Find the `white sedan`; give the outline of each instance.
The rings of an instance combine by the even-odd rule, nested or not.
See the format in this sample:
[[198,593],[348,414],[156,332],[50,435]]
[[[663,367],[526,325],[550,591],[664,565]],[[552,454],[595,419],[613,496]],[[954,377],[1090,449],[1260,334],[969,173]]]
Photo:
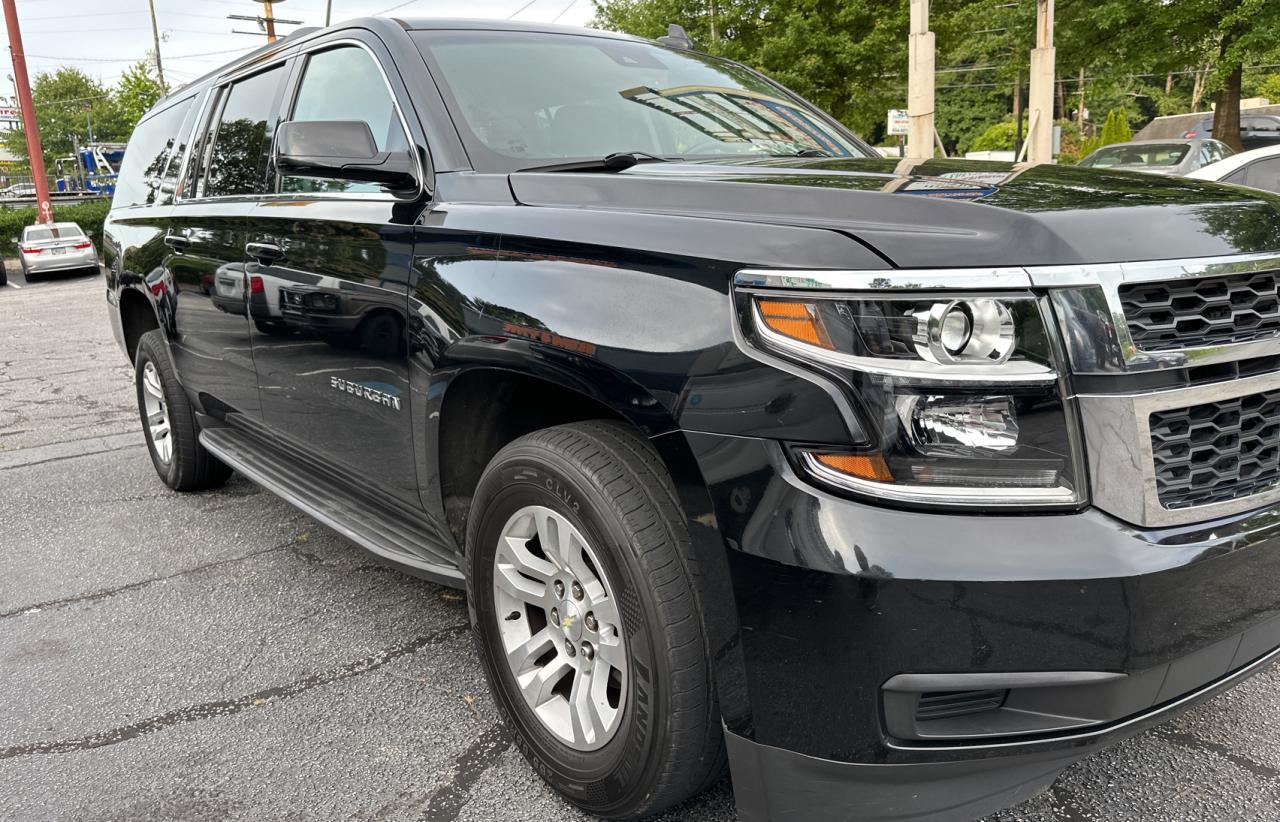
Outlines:
[[1203,167],[1186,175],[1187,179],[1197,179],[1237,184],[1268,191],[1280,193],[1280,145],[1255,149],[1234,155]]

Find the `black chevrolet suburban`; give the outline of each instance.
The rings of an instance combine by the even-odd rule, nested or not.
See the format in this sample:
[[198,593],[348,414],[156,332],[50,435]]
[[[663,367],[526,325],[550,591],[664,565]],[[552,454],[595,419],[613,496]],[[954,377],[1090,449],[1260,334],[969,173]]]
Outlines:
[[833,119],[749,68],[696,52],[678,30],[659,42],[569,28],[490,22],[370,19],[290,35],[168,95],[135,129],[105,231],[109,316],[136,373],[137,397],[155,470],[173,490],[210,489],[236,470],[405,572],[466,590],[479,655],[511,735],[540,775],[573,803],[604,818],[644,817],[695,795],[730,770],[743,820],[970,819],[1037,794],[1073,761],[1233,686],[1280,654],[1280,198],[1231,187],[1054,166],[884,159]]

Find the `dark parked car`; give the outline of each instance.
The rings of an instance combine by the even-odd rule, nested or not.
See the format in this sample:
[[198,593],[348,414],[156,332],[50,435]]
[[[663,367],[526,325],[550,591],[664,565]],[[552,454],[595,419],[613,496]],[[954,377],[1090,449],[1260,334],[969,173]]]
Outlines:
[[[1240,120],[1240,135],[1244,149],[1249,150],[1271,146],[1280,143],[1280,115],[1242,114]],[[1213,117],[1210,115],[1198,121],[1194,127],[1186,132],[1185,138],[1205,138],[1213,136]]]
[[829,117],[749,68],[693,51],[678,31],[659,44],[602,32],[512,23],[371,19],[290,35],[163,99],[134,132],[105,231],[111,322],[136,371],[138,400],[155,469],[177,491],[215,487],[234,468],[402,570],[465,589],[479,654],[512,737],[543,777],[572,802],[604,818],[642,817],[699,793],[730,767],[743,820],[969,819],[1036,794],[1070,763],[1230,687],[1280,655],[1280,406],[1277,199],[1237,188],[1068,167],[884,159]]

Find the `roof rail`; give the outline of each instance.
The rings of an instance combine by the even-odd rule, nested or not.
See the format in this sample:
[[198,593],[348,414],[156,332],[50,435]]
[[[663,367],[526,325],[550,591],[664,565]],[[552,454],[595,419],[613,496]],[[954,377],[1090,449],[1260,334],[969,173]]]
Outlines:
[[668,31],[667,35],[657,38],[657,42],[672,48],[683,50],[693,50],[693,43],[683,27],[674,23],[668,25]]

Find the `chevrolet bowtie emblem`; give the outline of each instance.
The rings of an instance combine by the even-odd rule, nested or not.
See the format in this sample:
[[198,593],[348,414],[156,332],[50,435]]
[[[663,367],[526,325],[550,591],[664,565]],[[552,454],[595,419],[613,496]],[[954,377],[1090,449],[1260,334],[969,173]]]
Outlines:
[[562,621],[562,626],[567,629],[567,628],[571,628],[575,620],[575,618],[571,616],[566,616]]

